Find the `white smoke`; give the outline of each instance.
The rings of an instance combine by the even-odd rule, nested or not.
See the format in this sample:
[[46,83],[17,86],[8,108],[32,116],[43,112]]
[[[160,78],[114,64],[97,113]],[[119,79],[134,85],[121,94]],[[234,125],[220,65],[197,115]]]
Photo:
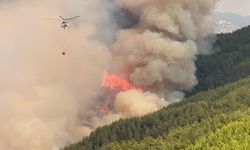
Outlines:
[[156,95],[149,93],[141,93],[136,90],[130,90],[126,92],[122,92],[118,94],[116,99],[115,104],[116,111],[121,113],[124,115],[129,117],[134,116],[142,116],[149,113],[156,111],[163,106],[167,106],[167,102],[162,98],[160,98]]
[[[0,63],[1,72],[0,81],[0,149],[9,150],[57,150],[63,146],[78,140],[87,135],[96,127],[109,123],[120,118],[136,116],[141,116],[161,108],[170,103],[180,101],[184,96],[181,91],[191,89],[196,83],[194,62],[196,55],[208,52],[207,45],[203,39],[211,33],[210,15],[216,0],[136,0],[117,0],[118,5],[138,17],[139,21],[128,29],[120,29],[117,33],[118,27],[112,13],[120,9],[112,0],[78,0],[74,1],[66,0],[53,0],[35,1],[27,0],[19,1],[0,1]],[[90,95],[99,90],[103,71],[111,66],[110,70],[128,75],[131,83],[149,90],[142,93],[132,89],[126,92],[122,92],[117,95],[112,113],[104,115],[98,113],[100,103]],[[60,30],[60,22],[45,20],[52,17],[65,16],[81,15],[80,19],[70,25],[72,29],[64,31]],[[61,51],[66,51],[66,56],[61,56]],[[113,34],[118,38],[112,43],[114,39]]]

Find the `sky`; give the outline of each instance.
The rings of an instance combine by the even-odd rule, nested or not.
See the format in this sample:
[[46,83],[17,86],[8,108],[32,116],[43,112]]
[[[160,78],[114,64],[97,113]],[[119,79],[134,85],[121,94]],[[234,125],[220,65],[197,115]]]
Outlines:
[[249,8],[250,4],[250,0],[220,0],[220,1],[217,7],[217,10],[223,12],[230,12],[239,14],[245,16],[250,16],[250,10]]

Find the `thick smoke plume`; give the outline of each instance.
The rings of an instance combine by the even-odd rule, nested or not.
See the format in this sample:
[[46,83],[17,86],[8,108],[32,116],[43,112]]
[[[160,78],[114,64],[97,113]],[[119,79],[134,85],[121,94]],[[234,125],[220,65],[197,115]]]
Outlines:
[[[95,128],[121,118],[144,115],[157,110],[171,103],[181,100],[184,95],[181,91],[191,89],[196,83],[194,62],[196,55],[209,53],[209,46],[204,39],[212,32],[210,13],[214,7],[216,0],[119,0],[77,0],[73,1],[67,0],[46,0],[40,1],[24,0],[0,1],[0,53],[1,68],[0,85],[0,150],[56,150],[68,144],[76,141],[87,135]],[[107,114],[101,114],[98,110],[102,105],[100,101],[94,98],[93,94],[99,90],[101,83],[101,78],[105,68],[110,71],[124,74],[134,85],[145,89],[144,94],[133,89],[118,93],[114,102],[112,111]],[[81,15],[80,20],[72,23],[70,30],[63,31],[59,28],[61,22],[54,22],[45,19],[60,16],[66,16]],[[66,51],[66,56],[61,56],[61,51]]]
[[[216,0],[209,1],[205,0],[195,1],[197,0],[141,0],[137,1],[127,0],[118,0],[119,4],[132,12],[140,18],[140,22],[135,26],[137,27],[119,31],[117,36],[117,40],[113,46],[113,53],[115,54],[115,58],[119,65],[117,68],[123,70],[127,71],[129,78],[135,85],[145,87],[150,91],[166,98],[167,102],[174,102],[180,100],[181,92],[178,91],[189,90],[198,83],[195,76],[195,66],[194,61],[197,54],[209,53],[209,47],[205,40],[213,30],[210,13],[214,7]],[[172,94],[180,96],[173,96]]]

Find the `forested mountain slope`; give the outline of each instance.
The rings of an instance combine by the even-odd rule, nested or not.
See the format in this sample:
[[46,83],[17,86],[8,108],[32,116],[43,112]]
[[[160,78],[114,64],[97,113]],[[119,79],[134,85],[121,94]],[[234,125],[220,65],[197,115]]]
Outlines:
[[146,137],[143,141],[138,142],[134,140],[119,143],[115,142],[111,144],[103,146],[100,150],[146,150],[144,149],[153,150],[157,149],[160,150],[174,150],[178,149],[195,150],[207,149],[212,150],[218,149],[219,150],[223,149],[228,150],[228,149],[247,150],[250,148],[250,116],[250,108],[230,113],[223,113],[207,119],[199,123],[196,123],[182,127],[176,129],[172,131],[167,135],[164,135],[157,138],[150,137]]
[[[193,143],[199,138],[207,134],[208,132],[213,131],[232,121],[235,121],[245,116],[249,115],[250,97],[250,77],[248,77],[235,83],[226,85],[226,86],[200,93],[179,103],[174,104],[157,112],[143,117],[121,120],[112,124],[112,125],[99,128],[95,131],[87,138],[80,142],[64,150],[87,150],[98,149],[104,145],[112,144],[102,148],[105,150],[110,149],[116,149],[117,145],[120,150],[128,145],[143,145],[146,143],[150,143],[149,141],[156,142],[157,146],[161,141],[163,145],[167,145],[169,149],[184,148]],[[113,143],[114,142],[123,142],[128,140],[130,144],[124,143]],[[151,143],[147,146],[152,147]]]
[[250,26],[243,28],[232,33],[222,34],[217,35],[217,39],[215,45],[215,49],[217,49],[217,52],[215,52],[211,55],[203,55],[198,57],[196,62],[197,70],[196,76],[197,76],[199,83],[192,91],[193,92],[188,93],[189,96],[201,91],[204,91],[208,89],[218,87],[226,84],[232,82],[236,81],[250,75]]
[[220,129],[216,130],[215,132],[211,132],[207,135],[201,138],[192,145],[187,148],[188,149],[192,150],[205,149],[212,150],[221,149],[226,150],[230,149],[239,150],[249,150],[250,148],[250,117],[248,113],[246,116],[238,121],[234,121],[224,126]]

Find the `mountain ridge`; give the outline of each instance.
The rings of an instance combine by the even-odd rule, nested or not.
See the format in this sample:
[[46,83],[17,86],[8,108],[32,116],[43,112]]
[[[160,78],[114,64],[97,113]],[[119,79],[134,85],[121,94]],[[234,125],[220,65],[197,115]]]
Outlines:
[[215,22],[215,29],[216,33],[228,33],[232,32],[236,30],[244,27],[250,25],[250,16],[244,16],[237,14],[229,12],[221,12],[216,11],[213,15]]

